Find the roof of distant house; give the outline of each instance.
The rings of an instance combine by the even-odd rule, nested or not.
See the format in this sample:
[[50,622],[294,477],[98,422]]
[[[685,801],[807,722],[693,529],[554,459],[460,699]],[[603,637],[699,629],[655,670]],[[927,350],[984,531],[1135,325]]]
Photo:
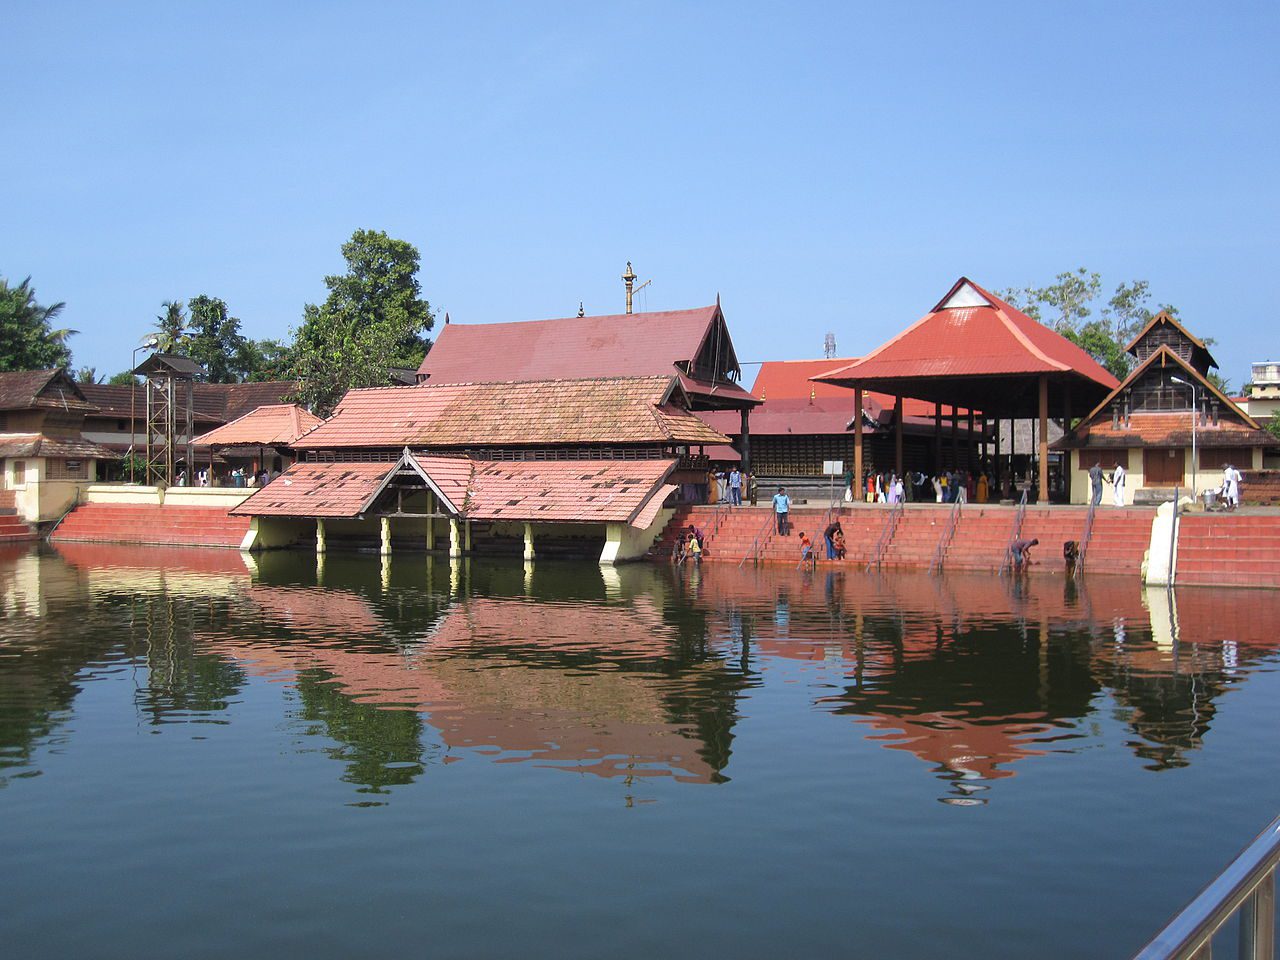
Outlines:
[[[767,404],[779,400],[802,399],[842,399],[852,415],[853,388],[810,379],[857,362],[859,358],[832,358],[819,360],[772,361],[762,362],[751,392]],[[912,398],[904,398],[904,417],[933,417],[935,404]],[[895,398],[888,394],[864,390],[864,408],[873,403],[881,408],[893,409]],[[950,417],[951,407],[943,404],[942,414]],[[758,410],[752,416],[753,425],[758,414]]]
[[66,438],[49,437],[39,433],[0,433],[0,457],[47,457],[85,459],[117,459],[118,455],[107,448],[87,440]]
[[[193,409],[197,422],[218,424],[235,419],[263,405],[282,403],[301,388],[297,380],[225,384],[193,383]],[[97,407],[97,415],[108,418],[125,419],[135,416],[140,420],[145,417],[146,394],[144,385],[85,384],[81,386],[87,399]]]
[[438,384],[352,390],[343,397],[331,417],[297,442],[299,448],[477,447],[615,443],[725,443],[727,438],[672,401],[678,386],[674,376],[482,383]]
[[229,446],[290,446],[303,435],[323,422],[321,418],[312,414],[297,404],[269,404],[256,408],[234,420],[195,438],[193,443],[198,446],[222,447]]
[[55,368],[42,370],[0,372],[0,410],[14,411],[36,409],[62,410],[89,413],[96,409],[87,399],[79,386],[63,370]]

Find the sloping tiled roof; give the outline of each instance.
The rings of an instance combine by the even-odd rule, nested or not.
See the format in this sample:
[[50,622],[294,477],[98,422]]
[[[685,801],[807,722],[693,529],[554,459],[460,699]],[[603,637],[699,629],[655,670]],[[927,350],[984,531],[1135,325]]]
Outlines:
[[81,412],[94,412],[94,405],[87,401],[80,387],[62,371],[56,369],[0,372],[0,410],[54,409]]
[[488,324],[451,324],[444,327],[418,370],[433,383],[569,379],[588,377],[625,377],[671,375],[675,363],[694,360],[718,313],[718,306],[713,305],[696,309]]
[[[295,393],[300,387],[299,381],[268,381],[264,382],[229,384],[194,383],[193,388],[193,406],[197,422],[217,424],[238,418],[260,406],[285,402],[285,398]],[[131,401],[129,385],[94,384],[81,386],[86,398],[98,408],[101,416],[119,419],[130,417],[133,411],[140,420],[145,416],[145,387],[140,385],[135,388],[136,407]]]
[[[677,461],[665,459],[643,460],[539,461],[475,461],[464,498],[466,517],[477,520],[512,520],[542,522],[633,521],[650,499],[658,493]],[[458,477],[458,465],[469,463],[455,458],[416,457],[418,463],[456,505],[458,501],[438,476]]]
[[[665,496],[664,481],[676,465],[676,460],[506,461],[474,461],[463,458],[414,456],[415,464],[455,508],[468,519],[546,522],[632,522],[655,495]],[[296,517],[357,517],[371,506],[389,474],[399,465],[383,463],[298,463],[230,512],[240,515]]]
[[1079,347],[967,279],[962,277],[932,311],[907,329],[861,359],[823,374],[822,380],[829,383],[949,377],[983,377],[1020,374],[1051,374],[1074,373],[1109,389],[1118,385],[1115,378]]
[[193,442],[198,446],[233,446],[238,445],[289,446],[301,436],[324,421],[296,404],[272,404],[259,407],[228,423],[196,437]]
[[295,444],[305,449],[544,445],[597,443],[723,443],[727,439],[673,403],[664,403],[672,386],[672,376],[656,377],[490,383],[447,384],[353,390],[346,394],[330,418]]
[[318,517],[341,518],[358,516],[393,467],[389,462],[375,463],[297,463],[229,512],[238,515],[294,517]]
[[0,457],[47,457],[89,459],[117,459],[118,455],[107,448],[93,442],[81,439],[52,438],[36,433],[0,433]]
[[[843,398],[851,416],[853,404],[853,390],[848,387],[810,379],[857,362],[859,358],[834,358],[820,360],[768,361],[761,364],[752,391],[753,395],[766,401],[802,399],[807,400],[812,396],[817,400]],[[934,417],[934,404],[912,398],[904,398],[904,416],[909,417]],[[896,399],[888,394],[864,390],[864,407],[873,402],[882,408],[892,409]],[[943,404],[943,416],[949,416],[951,408]],[[752,431],[758,412],[752,414]]]
[[[853,412],[852,392],[844,389],[842,397],[819,397],[811,403],[807,398],[790,398],[770,399],[750,414],[749,429],[752,436],[815,435],[852,435],[850,428]],[[735,411],[699,411],[698,416],[714,428],[736,437],[741,431],[739,414]],[[864,400],[866,413],[874,420],[879,416],[882,409],[870,399]],[[874,431],[864,423],[863,430],[867,433]]]

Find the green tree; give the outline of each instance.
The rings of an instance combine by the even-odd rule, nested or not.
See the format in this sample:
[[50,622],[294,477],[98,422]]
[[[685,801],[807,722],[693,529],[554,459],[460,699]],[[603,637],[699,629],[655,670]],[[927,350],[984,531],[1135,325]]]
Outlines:
[[111,385],[119,386],[132,385],[136,385],[139,381],[137,377],[130,371],[122,371],[111,376],[106,382]]
[[345,274],[324,278],[330,294],[322,305],[305,305],[302,325],[296,332],[293,367],[302,384],[297,398],[314,410],[326,415],[348,389],[387,384],[389,367],[417,367],[430,346],[426,334],[435,322],[428,302],[422,298],[418,280],[419,254],[415,246],[379,231],[357,230],[341,250],[348,266]]
[[103,381],[98,375],[95,367],[81,367],[76,371],[75,378],[76,382],[82,384],[97,384]]
[[165,301],[162,305],[164,312],[156,317],[156,331],[152,335],[156,342],[156,347],[160,352],[172,354],[181,352],[188,337],[187,324],[182,302],[178,301]]
[[1043,322],[1060,333],[1077,330],[1092,313],[1090,305],[1098,296],[1101,290],[1101,276],[1082,267],[1074,271],[1060,273],[1053,284],[1039,288],[1008,289],[1002,297],[1038,321]]
[[245,380],[256,382],[291,379],[293,375],[293,360],[291,348],[280,340],[266,338],[261,340],[246,339],[239,364],[244,373]]
[[247,340],[240,332],[240,320],[228,315],[227,305],[223,300],[202,294],[188,301],[189,319],[186,326],[187,338],[181,346],[182,353],[202,366],[206,370],[205,379],[213,383],[236,383],[245,378]]
[[66,304],[59,302],[46,307],[38,304],[29,276],[16,286],[11,286],[6,279],[0,276],[0,371],[39,369],[70,366],[71,353],[65,341],[77,331],[66,329],[53,329],[52,322],[62,311]]

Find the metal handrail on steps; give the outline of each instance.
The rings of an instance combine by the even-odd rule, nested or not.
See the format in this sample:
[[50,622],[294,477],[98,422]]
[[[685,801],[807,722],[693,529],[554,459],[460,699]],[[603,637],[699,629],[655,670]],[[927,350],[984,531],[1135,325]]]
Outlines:
[[1212,953],[1212,937],[1238,911],[1240,915],[1238,956],[1244,960],[1272,960],[1275,955],[1276,899],[1276,871],[1280,861],[1280,817],[1276,817],[1213,881],[1185,907],[1135,956],[1134,960],[1210,960]]
[[929,568],[929,573],[932,574],[941,568],[944,556],[957,526],[961,507],[964,502],[958,499],[953,504],[946,529],[939,541]]
[[758,563],[760,541],[762,537],[766,536],[770,528],[776,523],[775,516],[775,511],[769,510],[767,514],[765,522],[762,526],[754,539],[750,552],[742,557],[739,563],[739,570],[749,558]]
[[892,507],[882,529],[873,553],[866,566],[866,572],[871,572],[873,568],[879,568],[895,533],[897,524],[901,518],[904,507],[903,501],[899,500]]
[[1020,538],[1028,500],[1028,490],[1024,489],[1020,498],[1015,517],[1012,534],[1006,548],[999,570],[999,575],[1003,576],[1006,570],[1011,570],[1013,563],[1013,546]]
[[1088,547],[1091,541],[1097,504],[1091,501],[1088,510],[1076,560],[1074,575],[1077,579],[1081,576],[1084,570]]

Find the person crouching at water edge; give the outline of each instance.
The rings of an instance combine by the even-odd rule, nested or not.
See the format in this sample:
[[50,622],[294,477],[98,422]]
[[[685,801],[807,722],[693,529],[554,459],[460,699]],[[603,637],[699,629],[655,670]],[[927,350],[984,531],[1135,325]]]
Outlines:
[[776,516],[776,529],[778,534],[784,536],[788,535],[788,523],[790,499],[785,492],[785,488],[780,486],[777,493],[772,499],[774,509]]
[[812,542],[802,530],[799,535],[800,539],[801,559],[802,563],[808,562],[814,559]]
[[1039,543],[1037,538],[1016,540],[1009,546],[1009,562],[1013,570],[1018,571],[1024,570],[1031,564],[1030,550]]
[[837,559],[836,537],[843,539],[843,530],[840,522],[837,518],[825,528],[823,535],[827,552],[827,559]]

